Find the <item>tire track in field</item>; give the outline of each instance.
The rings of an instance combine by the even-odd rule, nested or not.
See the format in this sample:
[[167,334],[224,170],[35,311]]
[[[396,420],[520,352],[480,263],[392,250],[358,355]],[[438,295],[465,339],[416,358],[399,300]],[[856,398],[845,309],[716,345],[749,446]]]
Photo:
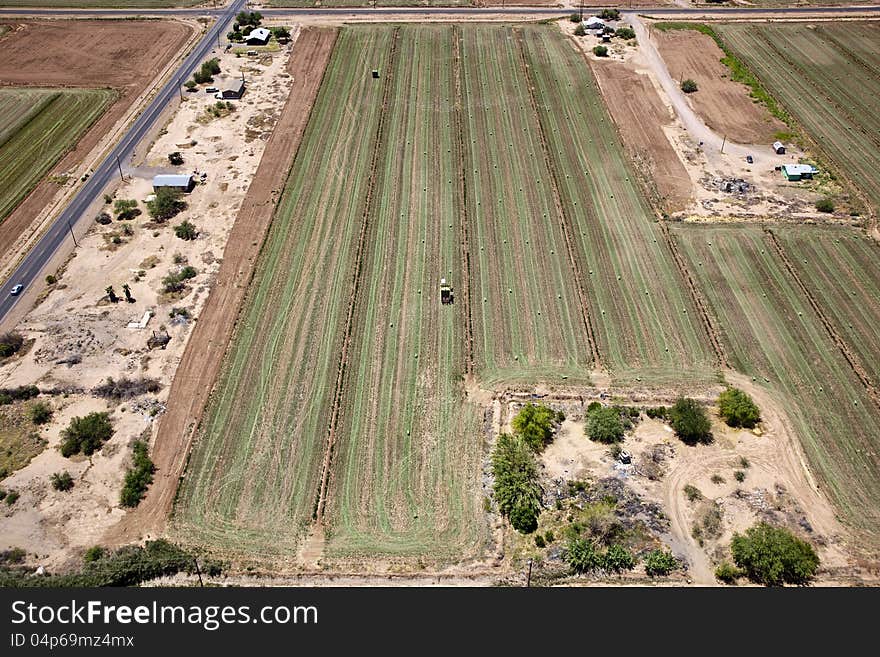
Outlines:
[[356,301],[363,268],[363,257],[370,218],[374,211],[374,194],[378,173],[378,167],[387,113],[389,94],[395,64],[400,27],[394,27],[387,67],[388,73],[383,78],[382,100],[378,123],[374,140],[362,221],[355,254],[354,267],[338,367],[329,422],[320,483],[316,496],[312,518],[318,525],[322,524],[330,475],[332,458],[338,427],[348,359],[353,329]]
[[555,166],[551,159],[547,139],[535,96],[535,83],[532,77],[532,73],[526,61],[525,56],[522,32],[518,30],[514,30],[516,37],[516,49],[522,73],[528,93],[530,105],[538,126],[538,133],[540,140],[542,153],[549,173],[553,199],[560,222],[580,304],[582,318],[590,348],[594,368],[598,370],[601,366],[601,360],[597,344],[595,332],[590,319],[588,299],[583,284],[584,279],[578,265],[571,239],[571,221],[566,213],[560,196],[558,178]]
[[459,214],[461,255],[463,275],[462,285],[466,335],[465,366],[465,375],[471,375],[474,371],[474,338],[470,291],[471,277],[468,201],[468,193],[464,162],[465,158],[463,103],[461,68],[460,29],[456,24],[452,26],[454,92],[455,96],[453,110],[455,127],[458,143],[458,161],[460,177],[459,185],[460,197],[460,209]]
[[699,314],[705,331],[708,337],[720,367],[729,368],[727,358],[719,331],[715,326],[707,304],[700,293],[699,289],[681,255],[674,240],[670,234],[666,223],[662,218],[658,220],[659,229],[670,252],[673,260],[688,289],[692,300]]
[[802,292],[821,321],[825,329],[865,388],[873,403],[880,409],[880,393],[847,344],[836,329],[794,268],[783,246],[770,228],[766,228],[765,232],[788,272]]

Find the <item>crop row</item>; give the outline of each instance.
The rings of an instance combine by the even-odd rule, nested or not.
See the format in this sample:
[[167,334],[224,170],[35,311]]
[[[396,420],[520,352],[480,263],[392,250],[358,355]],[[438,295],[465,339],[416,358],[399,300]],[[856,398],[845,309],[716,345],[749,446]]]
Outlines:
[[[770,237],[757,227],[706,227],[689,226],[673,228],[673,234],[716,315],[732,367],[748,375],[769,388],[786,409],[810,463],[834,501],[852,525],[876,538],[880,515],[880,444],[880,414],[866,391],[779,256]],[[831,256],[826,265],[848,258],[845,238],[839,244],[828,240],[823,247]],[[840,303],[829,307],[846,312],[846,306]]]
[[79,89],[75,90],[0,89],[0,117],[3,121],[2,136],[0,143],[0,221],[6,218],[47,173],[76,142],[109,105],[115,97],[115,92],[108,90]]

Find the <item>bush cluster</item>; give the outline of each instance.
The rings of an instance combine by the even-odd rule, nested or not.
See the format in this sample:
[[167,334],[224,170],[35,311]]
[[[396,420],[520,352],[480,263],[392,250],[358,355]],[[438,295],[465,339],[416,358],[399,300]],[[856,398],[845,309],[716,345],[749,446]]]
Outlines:
[[192,278],[197,275],[197,270],[191,266],[185,266],[177,272],[171,273],[162,279],[163,287],[163,292],[168,293],[178,292],[186,288],[185,281]]
[[113,434],[113,428],[107,412],[94,412],[82,417],[74,417],[61,434],[63,440],[60,449],[63,456],[69,457],[75,454],[82,453],[88,456],[99,450],[102,446]]
[[711,423],[705,410],[696,400],[689,398],[679,398],[669,412],[670,425],[682,441],[690,445],[712,442]]
[[814,576],[820,561],[815,549],[808,543],[792,534],[789,530],[760,522],[747,530],[743,535],[735,533],[731,543],[731,551],[735,563],[751,581],[769,586],[777,586],[785,584],[805,584]]
[[121,505],[130,508],[136,507],[143,497],[148,486],[152,483],[155,467],[148,454],[148,447],[145,441],[137,440],[133,446],[133,460],[132,467],[127,471],[120,499]]
[[24,343],[24,338],[20,333],[13,331],[0,334],[0,358],[5,358],[13,355],[20,350]]
[[33,385],[24,385],[14,388],[0,388],[0,405],[5,405],[10,404],[15,401],[27,400],[38,396],[40,393],[39,389]]
[[512,422],[514,433],[520,435],[536,453],[542,451],[552,439],[556,428],[565,418],[564,413],[555,411],[544,405],[528,403],[517,413]]
[[69,472],[65,471],[60,473],[54,473],[51,477],[51,481],[52,487],[56,490],[64,492],[71,490],[74,486],[74,481]]
[[649,553],[645,558],[645,568],[646,574],[650,577],[665,576],[680,566],[679,562],[670,552],[660,549],[656,549]]
[[514,528],[523,533],[531,533],[537,529],[537,520],[541,510],[541,501],[542,491],[538,481],[538,469],[532,448],[521,435],[500,434],[492,455],[492,473],[494,478],[493,493],[501,514],[509,519]]
[[741,427],[751,429],[760,421],[760,412],[757,406],[749,395],[740,389],[729,387],[719,395],[718,404],[720,417],[731,427]]
[[615,544],[610,545],[605,551],[600,550],[592,539],[575,537],[568,540],[564,553],[564,558],[566,562],[574,572],[583,573],[598,570],[609,572],[618,573],[631,570],[635,567],[636,561],[635,557],[621,545]]

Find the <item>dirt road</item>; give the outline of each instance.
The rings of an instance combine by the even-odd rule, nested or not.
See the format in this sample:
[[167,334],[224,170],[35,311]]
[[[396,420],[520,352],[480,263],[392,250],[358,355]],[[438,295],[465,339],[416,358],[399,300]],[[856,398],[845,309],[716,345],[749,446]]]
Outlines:
[[178,483],[184,469],[194,433],[219,371],[265,235],[304,130],[336,38],[336,29],[308,28],[302,30],[293,50],[287,69],[294,79],[288,98],[232,230],[218,278],[187,346],[171,387],[167,412],[162,418],[152,455],[157,470],[154,482],[141,505],[108,534],[107,541],[113,543],[131,542],[146,533],[161,531],[171,510]]

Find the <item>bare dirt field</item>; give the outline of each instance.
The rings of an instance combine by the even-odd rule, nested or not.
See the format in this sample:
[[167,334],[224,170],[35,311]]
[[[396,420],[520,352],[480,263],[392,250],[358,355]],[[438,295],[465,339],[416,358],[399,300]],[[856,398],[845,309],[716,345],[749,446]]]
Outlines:
[[[9,23],[11,30],[0,38],[0,85],[13,86],[83,87],[90,88],[112,87],[118,91],[119,98],[78,142],[76,146],[49,171],[48,177],[69,171],[84,159],[89,153],[113,128],[169,61],[195,33],[193,26],[183,22],[163,20],[53,20]],[[61,191],[57,184],[44,179],[0,226],[0,263],[5,265],[14,254],[16,243],[44,208]],[[69,184],[77,184],[79,177],[74,177]]]
[[[227,241],[291,87],[287,50],[254,58],[220,54],[221,70],[236,77],[243,68],[248,80],[245,96],[218,115],[208,112],[216,100],[203,89],[188,95],[117,191],[114,198],[135,200],[140,214],[132,219],[95,223],[42,299],[17,327],[30,347],[0,365],[0,385],[37,384],[55,413],[50,423],[34,431],[48,447],[2,481],[4,489],[20,492],[20,499],[5,508],[0,521],[0,548],[19,546],[33,555],[36,563],[58,567],[84,548],[103,541],[103,535],[126,515],[119,502],[123,476],[130,459],[132,440],[151,440],[165,409],[174,375],[195,324],[211,330],[232,324],[201,314],[213,285],[221,270],[239,272],[250,247],[256,252],[259,244],[252,220],[264,204],[272,208],[271,184],[264,182],[251,191],[250,204],[242,213],[245,226],[230,246],[231,259],[224,263]],[[184,158],[183,170],[207,174],[185,199],[188,207],[165,224],[151,219],[145,206],[154,173],[170,171],[168,153],[180,151]],[[93,456],[64,458],[57,449],[61,431],[71,418],[95,411],[108,412],[115,431],[111,439]],[[104,399],[94,389],[108,378],[155,379],[159,390],[120,399]],[[266,159],[266,167],[278,169],[280,180],[289,165],[290,133],[283,125],[272,140],[283,145]],[[186,265],[196,270],[183,289],[172,294],[164,290],[165,277]],[[68,492],[53,491],[48,477],[66,470],[74,477],[74,488]],[[193,240],[180,239],[172,228],[183,220],[193,222],[199,234]],[[128,285],[133,299],[112,303],[104,291],[111,284],[121,298],[123,284]],[[188,372],[207,367],[205,355],[213,351],[204,341],[195,354],[199,363]],[[150,348],[147,339],[156,334],[170,337],[165,349]],[[230,291],[246,287],[246,279],[228,282]],[[158,488],[166,471],[156,472]],[[180,399],[190,401],[191,388]],[[298,92],[293,105],[304,102]],[[218,358],[223,354],[223,344],[216,351]],[[103,211],[115,215],[110,204]]]
[[180,455],[188,452],[193,430],[198,423],[222,362],[238,311],[252,276],[254,265],[291,163],[304,130],[336,38],[336,31],[331,29],[308,28],[301,31],[287,68],[293,80],[290,96],[281,113],[227,243],[227,255],[218,273],[214,288],[178,367],[170,394],[171,402],[160,425],[152,456],[157,468],[156,478],[146,498],[118,529],[118,540],[125,541],[162,527],[167,519],[184,465]]
[[693,199],[693,187],[690,177],[663,129],[672,125],[674,118],[670,111],[661,101],[649,78],[641,74],[625,63],[614,61],[591,61],[592,68],[608,105],[609,111],[620,131],[624,143],[636,167],[644,178],[653,182],[661,204],[670,212],[684,210]]
[[720,61],[725,55],[710,36],[691,30],[676,30],[668,31],[652,30],[652,36],[674,80],[692,79],[698,83],[698,91],[688,95],[688,99],[697,113],[703,118],[709,127],[733,141],[745,144],[772,144],[775,133],[788,130],[786,125],[774,117],[761,105],[749,97],[748,87],[730,80],[730,70]]

